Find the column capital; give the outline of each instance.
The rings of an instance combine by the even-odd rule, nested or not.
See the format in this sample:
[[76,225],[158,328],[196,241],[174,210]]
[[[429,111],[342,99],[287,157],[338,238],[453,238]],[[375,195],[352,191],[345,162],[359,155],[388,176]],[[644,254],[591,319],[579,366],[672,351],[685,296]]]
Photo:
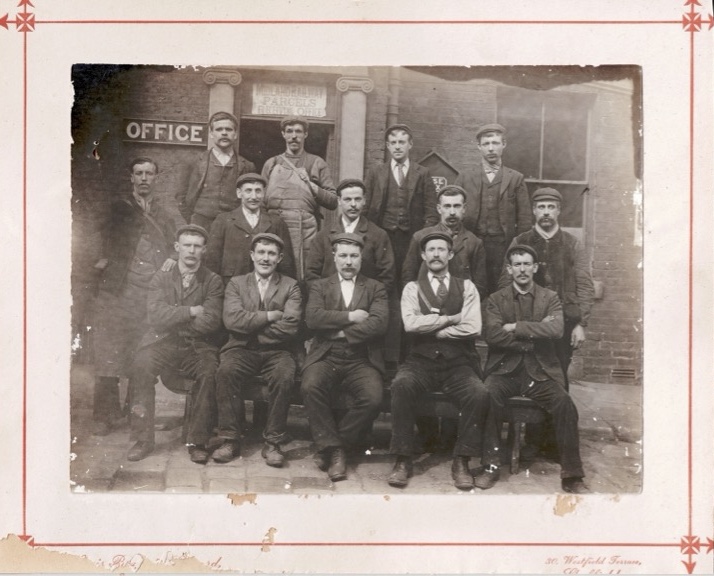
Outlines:
[[374,83],[371,78],[365,77],[356,77],[344,76],[337,79],[336,86],[339,92],[346,92],[350,90],[360,90],[365,93],[370,93],[374,88]]
[[206,84],[211,85],[218,83],[224,83],[229,84],[232,86],[238,86],[242,80],[242,75],[236,70],[225,68],[212,68],[205,71],[203,75],[203,80]]

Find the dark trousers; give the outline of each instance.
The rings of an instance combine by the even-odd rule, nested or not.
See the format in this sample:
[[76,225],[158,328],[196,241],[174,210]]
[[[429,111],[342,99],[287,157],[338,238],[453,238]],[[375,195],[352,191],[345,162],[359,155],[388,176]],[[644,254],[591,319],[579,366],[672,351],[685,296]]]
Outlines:
[[397,373],[391,387],[392,432],[390,452],[397,455],[410,456],[414,453],[414,432],[416,405],[423,394],[434,391],[442,391],[457,402],[460,413],[457,440],[453,451],[454,456],[480,456],[482,452],[482,442],[489,405],[489,394],[485,386],[477,377],[468,359],[464,358],[447,359],[441,358],[433,360],[414,355],[410,355]]
[[[312,436],[320,452],[331,448],[352,446],[356,445],[361,432],[370,426],[379,413],[383,392],[383,383],[381,374],[369,361],[365,356],[351,356],[348,352],[343,355],[330,351],[323,359],[310,365],[303,371],[301,389]],[[331,405],[331,391],[337,385],[351,396],[352,404],[340,421],[336,422]]]
[[398,229],[387,231],[394,254],[395,266],[394,265],[395,279],[394,286],[389,295],[389,317],[387,331],[384,338],[384,358],[387,363],[398,363],[403,356],[404,340],[402,332],[403,328],[401,313],[400,300],[402,287],[401,274],[401,269],[406,257],[411,240],[411,233]]
[[482,240],[484,244],[487,274],[487,284],[488,294],[481,296],[482,301],[489,295],[498,290],[499,279],[503,268],[507,246],[505,236],[479,236]]
[[169,337],[138,351],[130,371],[131,406],[131,440],[154,442],[155,396],[156,377],[166,373],[167,377],[179,371],[196,381],[193,393],[193,402],[187,438],[187,444],[205,445],[212,434],[216,419],[216,404],[215,375],[218,364],[218,349],[209,343],[198,341],[188,341],[178,337]]
[[484,443],[485,444],[485,465],[500,465],[501,424],[504,418],[504,412],[507,399],[514,396],[522,396],[532,399],[553,417],[561,467],[561,478],[584,477],[579,448],[578,412],[571,398],[562,386],[554,380],[534,381],[522,366],[514,373],[507,375],[490,374],[485,381],[490,394],[491,401]]
[[218,410],[218,437],[232,441],[239,440],[244,418],[243,399],[240,386],[260,375],[268,389],[268,410],[267,423],[262,436],[267,442],[278,445],[286,439],[288,415],[295,376],[295,362],[291,354],[284,350],[248,350],[244,348],[231,348],[221,353],[219,366],[216,375]]

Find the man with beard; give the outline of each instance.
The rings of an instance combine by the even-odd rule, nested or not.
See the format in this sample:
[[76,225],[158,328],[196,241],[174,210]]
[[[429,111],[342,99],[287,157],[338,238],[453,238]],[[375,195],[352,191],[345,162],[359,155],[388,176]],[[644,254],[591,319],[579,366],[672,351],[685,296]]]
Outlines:
[[[313,439],[317,447],[318,466],[327,473],[331,481],[335,482],[346,479],[346,448],[355,446],[361,433],[373,422],[379,412],[383,391],[384,362],[382,356],[382,338],[386,330],[388,317],[388,303],[386,290],[380,282],[360,274],[362,250],[365,244],[361,236],[351,233],[342,233],[334,236],[332,242],[336,273],[327,278],[312,282],[306,309],[307,327],[315,332],[314,340],[306,359],[302,374],[302,393]],[[331,407],[331,391],[337,385],[351,396],[352,402],[345,415],[337,423]]]
[[209,120],[209,131],[214,143],[212,148],[202,153],[189,169],[188,182],[177,191],[176,198],[182,215],[186,221],[200,225],[208,231],[219,213],[232,211],[239,205],[235,193],[237,180],[241,175],[257,171],[255,165],[238,154],[235,147],[238,137],[238,120],[232,113],[220,111],[213,114]]
[[158,375],[163,379],[174,377],[178,370],[195,380],[187,440],[191,461],[205,465],[209,456],[207,446],[215,424],[216,405],[215,388],[215,374],[218,364],[217,336],[220,330],[223,304],[223,285],[220,277],[201,264],[209,234],[199,225],[189,224],[179,228],[176,235],[175,248],[178,254],[178,265],[169,271],[158,271],[150,282],[147,306],[147,321],[149,328],[142,339],[132,365],[130,376],[131,402],[131,436],[135,443],[128,453],[127,460],[136,461],[146,458],[154,449],[155,387]]
[[561,487],[566,492],[580,494],[589,492],[583,481],[584,473],[579,449],[578,412],[564,385],[563,374],[555,349],[555,343],[563,335],[563,319],[562,306],[556,293],[535,283],[533,279],[538,270],[537,254],[530,246],[514,245],[507,252],[507,269],[513,283],[489,296],[485,308],[484,337],[489,347],[489,354],[486,366],[486,386],[490,394],[490,405],[484,442],[484,469],[474,479],[475,486],[484,490],[493,487],[500,478],[501,450],[501,426],[508,397],[523,396],[532,399],[553,417],[561,467]]
[[281,120],[281,132],[287,148],[284,153],[267,160],[262,171],[262,176],[267,182],[265,205],[269,213],[279,215],[286,224],[291,236],[297,272],[296,280],[300,281],[304,280],[305,267],[311,244],[318,230],[318,221],[321,216],[320,206],[331,210],[337,207],[337,199],[331,173],[325,161],[318,156],[306,152],[304,146],[308,136],[309,124],[304,118],[291,116]]
[[340,217],[331,227],[327,227],[320,231],[313,242],[307,263],[306,278],[308,282],[330,276],[336,272],[334,257],[332,250],[331,237],[344,232],[359,234],[364,240],[360,272],[366,276],[380,281],[388,291],[393,287],[395,274],[394,269],[395,264],[391,244],[387,233],[366,218],[362,213],[365,202],[365,187],[363,181],[356,179],[344,179],[337,187],[338,204]]
[[247,274],[254,268],[251,254],[252,240],[257,234],[272,233],[280,237],[285,248],[283,252],[284,256],[278,265],[278,271],[292,278],[296,278],[296,273],[290,236],[286,225],[278,215],[268,213],[263,206],[266,182],[264,178],[255,172],[241,175],[238,179],[236,193],[241,205],[233,211],[219,214],[211,227],[205,262],[207,267],[221,276],[225,285],[233,277]]
[[476,133],[477,147],[482,156],[474,168],[458,175],[455,184],[463,187],[467,194],[467,209],[463,225],[484,242],[488,280],[488,290],[482,294],[482,298],[498,289],[498,284],[506,250],[515,236],[530,229],[532,223],[528,191],[522,174],[502,165],[502,154],[506,147],[505,128],[499,124],[485,124]]
[[213,460],[220,463],[229,462],[239,454],[243,414],[242,385],[260,375],[267,385],[269,401],[266,426],[263,435],[265,443],[261,454],[269,466],[282,467],[285,458],[280,446],[287,442],[287,421],[296,367],[291,351],[301,316],[301,293],[296,281],[276,271],[284,253],[284,244],[280,237],[271,233],[259,233],[252,239],[250,255],[255,267],[253,272],[232,278],[226,288],[223,315],[224,324],[230,335],[229,342],[222,348],[216,379],[218,407],[218,436],[224,442],[213,454]]
[[176,265],[176,253],[173,248],[174,237],[177,226],[183,223],[178,213],[154,193],[158,169],[156,162],[149,158],[141,157],[133,160],[130,166],[130,180],[134,189],[130,195],[113,200],[107,223],[103,228],[103,256],[94,267],[102,272],[93,321],[95,373],[93,435],[108,435],[121,416],[119,393],[119,377],[126,375],[138,342],[145,330],[147,292],[151,279],[158,270],[169,271]]
[[466,490],[473,488],[473,478],[469,470],[469,458],[481,455],[482,439],[488,406],[488,392],[474,371],[474,338],[481,332],[481,314],[478,293],[473,283],[451,274],[447,268],[454,255],[450,233],[435,231],[423,237],[421,243],[421,256],[427,266],[420,270],[418,279],[407,284],[403,291],[401,305],[405,331],[413,336],[409,355],[393,380],[391,388],[391,409],[393,425],[390,453],[397,455],[397,460],[387,482],[392,486],[404,488],[413,472],[415,410],[420,397],[428,392],[441,390],[458,404],[460,413],[457,439],[453,450],[452,477],[456,488]]

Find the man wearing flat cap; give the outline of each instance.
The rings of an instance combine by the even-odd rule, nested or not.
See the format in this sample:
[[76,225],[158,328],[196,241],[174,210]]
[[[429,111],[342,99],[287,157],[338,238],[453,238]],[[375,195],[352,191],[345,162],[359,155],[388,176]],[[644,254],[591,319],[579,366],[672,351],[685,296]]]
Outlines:
[[391,388],[392,437],[390,451],[398,457],[387,483],[395,487],[405,487],[413,471],[415,411],[420,397],[429,392],[442,391],[457,402],[460,413],[457,438],[453,452],[452,477],[456,487],[465,490],[473,489],[473,478],[469,470],[470,457],[480,457],[489,395],[474,370],[474,339],[481,331],[481,313],[478,293],[472,281],[450,273],[448,266],[454,255],[451,234],[443,231],[434,231],[421,238],[421,256],[426,266],[419,271],[418,279],[407,284],[402,293],[401,307],[405,330],[411,337],[410,352],[393,381]]
[[[346,449],[356,445],[361,432],[369,426],[378,415],[382,399],[384,366],[382,355],[382,339],[387,327],[388,303],[386,290],[381,283],[360,273],[363,238],[355,233],[339,233],[332,238],[333,252],[337,272],[329,277],[311,282],[306,311],[306,325],[316,333],[302,372],[302,393],[312,436],[317,448],[318,466],[326,471],[332,482],[346,479]],[[336,421],[331,408],[331,391],[337,386],[350,397],[351,406],[340,420]]]
[[243,412],[242,384],[260,376],[268,389],[268,412],[266,425],[263,435],[265,442],[261,453],[269,466],[281,467],[285,459],[281,446],[287,442],[287,419],[294,382],[296,366],[291,351],[294,345],[302,312],[302,297],[297,281],[278,272],[277,268],[284,255],[283,239],[273,233],[258,233],[251,241],[250,256],[254,265],[254,271],[231,279],[226,288],[223,312],[223,322],[230,335],[229,342],[221,349],[220,363],[216,376],[218,408],[218,436],[224,443],[213,452],[213,460],[220,463],[228,462],[239,454]]
[[223,302],[223,284],[219,276],[202,266],[208,234],[203,227],[193,224],[180,226],[176,234],[175,250],[178,254],[178,264],[168,271],[161,270],[155,274],[150,283],[147,306],[147,321],[149,328],[141,340],[130,371],[131,409],[131,437],[135,442],[128,454],[128,460],[135,461],[146,458],[154,449],[155,387],[158,375],[165,382],[175,376],[178,371],[195,380],[192,407],[187,438],[191,460],[196,463],[205,464],[209,457],[207,446],[215,425],[216,413],[215,374],[218,364],[218,350],[217,339],[220,331]]
[[438,224],[439,218],[436,208],[436,190],[428,169],[410,160],[409,153],[413,145],[412,132],[407,124],[394,124],[387,128],[385,135],[386,147],[390,158],[386,163],[378,164],[369,170],[365,179],[366,193],[366,214],[369,219],[388,233],[397,265],[395,271],[395,288],[390,293],[390,319],[385,356],[390,365],[396,365],[400,358],[401,342],[401,323],[399,311],[399,296],[402,285],[401,274],[401,266],[407,254],[412,235],[424,227]]
[[476,131],[476,143],[481,156],[473,168],[462,173],[457,178],[455,184],[464,188],[467,194],[467,208],[463,225],[484,242],[488,281],[488,292],[483,294],[484,297],[498,289],[498,283],[506,250],[515,236],[530,229],[532,223],[529,196],[522,174],[502,165],[502,155],[506,145],[506,129],[499,124],[485,124]]
[[291,236],[297,272],[296,279],[301,282],[304,278],[306,262],[311,243],[318,232],[321,207],[331,210],[337,208],[337,199],[331,173],[325,161],[321,157],[305,152],[305,142],[308,137],[309,124],[305,118],[290,116],[281,120],[281,132],[286,144],[286,152],[268,159],[263,167],[262,174],[267,183],[265,205],[269,213],[277,215],[286,223]]
[[[535,223],[532,229],[519,235],[513,240],[512,244],[528,245],[534,249],[537,255],[538,269],[534,277],[536,283],[557,293],[563,306],[564,320],[564,337],[556,342],[556,351],[563,370],[567,391],[569,382],[567,373],[572,359],[573,350],[579,348],[586,338],[585,332],[594,300],[594,288],[588,260],[583,244],[573,235],[561,229],[559,223],[562,201],[562,195],[555,189],[546,187],[537,189],[532,195],[532,207]],[[500,281],[501,287],[508,286],[510,277],[504,265]]]
[[239,205],[235,193],[237,180],[243,174],[257,172],[254,164],[238,154],[236,147],[238,136],[238,119],[229,112],[220,111],[213,114],[209,120],[209,134],[213,142],[213,147],[202,153],[189,168],[188,181],[180,187],[176,194],[180,212],[186,221],[198,224],[209,230],[218,214],[234,210]]
[[335,235],[346,232],[358,234],[364,238],[360,273],[381,282],[389,292],[393,286],[395,261],[390,241],[386,232],[370,221],[362,214],[365,202],[365,185],[360,179],[344,179],[337,186],[339,217],[331,226],[324,227],[317,235],[312,245],[307,263],[305,279],[309,282],[333,275],[336,271],[331,239]]
[[240,206],[232,211],[219,214],[211,227],[205,263],[208,268],[220,275],[226,285],[231,277],[248,274],[254,268],[251,253],[252,240],[257,234],[270,233],[280,237],[285,247],[283,251],[284,256],[277,266],[279,272],[292,278],[296,278],[296,272],[290,235],[286,225],[278,214],[269,214],[263,205],[266,183],[265,179],[257,173],[248,173],[240,176],[237,181],[236,195],[240,202]]
[[518,396],[529,397],[553,417],[561,467],[561,487],[566,492],[579,494],[589,492],[583,481],[584,473],[579,449],[578,412],[564,385],[562,369],[555,350],[555,344],[563,335],[563,315],[561,302],[556,293],[535,283],[533,279],[539,268],[536,251],[528,245],[513,245],[506,251],[507,269],[512,281],[510,285],[490,295],[485,306],[484,319],[484,337],[489,347],[485,382],[490,394],[490,405],[484,442],[484,469],[475,477],[474,484],[481,489],[490,489],[500,479],[501,451],[501,427],[508,398]]

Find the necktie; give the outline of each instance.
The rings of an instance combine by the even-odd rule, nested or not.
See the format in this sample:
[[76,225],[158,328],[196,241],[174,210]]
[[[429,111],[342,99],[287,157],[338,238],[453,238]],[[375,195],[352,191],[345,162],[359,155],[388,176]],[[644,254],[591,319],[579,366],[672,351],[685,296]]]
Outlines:
[[402,163],[397,163],[397,182],[400,187],[403,185],[405,177],[404,172],[404,167]]
[[436,294],[438,300],[439,300],[440,304],[444,302],[447,296],[448,292],[447,288],[445,284],[445,276],[435,276],[439,284]]
[[267,280],[261,278],[258,282],[259,292],[260,294],[261,304],[264,300],[267,287]]

